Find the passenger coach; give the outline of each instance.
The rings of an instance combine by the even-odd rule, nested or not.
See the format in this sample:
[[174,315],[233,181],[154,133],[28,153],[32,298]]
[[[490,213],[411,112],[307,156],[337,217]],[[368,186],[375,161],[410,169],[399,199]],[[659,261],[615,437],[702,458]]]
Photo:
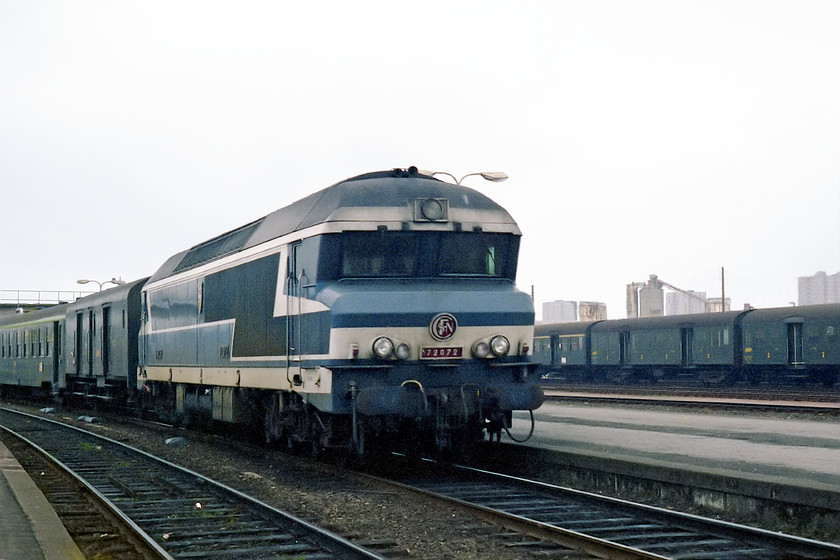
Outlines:
[[0,389],[27,388],[50,394],[61,379],[64,363],[62,340],[63,342],[66,303],[23,314],[18,314],[4,318],[0,327]]
[[83,297],[66,306],[65,369],[56,387],[69,397],[133,403],[136,398],[138,363],[138,338],[140,323],[140,291],[148,278],[144,278]]
[[541,362],[541,372],[550,377],[580,380],[622,381],[693,379],[712,385],[738,382],[779,384],[788,383],[820,383],[829,387],[836,385],[840,371],[840,303],[699,314],[627,319],[582,323],[540,324],[535,329],[536,359]]

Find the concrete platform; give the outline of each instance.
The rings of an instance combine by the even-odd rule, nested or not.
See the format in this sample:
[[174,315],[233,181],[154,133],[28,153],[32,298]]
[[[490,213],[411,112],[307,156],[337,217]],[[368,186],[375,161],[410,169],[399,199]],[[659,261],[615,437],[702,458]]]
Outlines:
[[55,559],[84,560],[84,557],[71,538],[55,512],[42,493],[5,446],[0,441],[0,560],[51,560]]
[[[563,455],[570,465],[581,468],[599,468],[620,474],[741,494],[747,496],[840,511],[840,421],[832,418],[824,421],[791,419],[691,411],[668,412],[617,406],[564,404],[548,402],[535,412],[536,424],[534,435],[527,445],[553,450]],[[530,424],[527,414],[515,413],[513,435],[519,438],[527,434]]]

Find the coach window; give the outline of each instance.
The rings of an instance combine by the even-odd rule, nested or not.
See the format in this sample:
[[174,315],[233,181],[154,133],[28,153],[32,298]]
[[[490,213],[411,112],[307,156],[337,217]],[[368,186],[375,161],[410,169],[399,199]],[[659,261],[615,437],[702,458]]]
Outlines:
[[720,329],[712,329],[710,332],[710,346],[713,348],[721,348],[723,340],[722,334]]

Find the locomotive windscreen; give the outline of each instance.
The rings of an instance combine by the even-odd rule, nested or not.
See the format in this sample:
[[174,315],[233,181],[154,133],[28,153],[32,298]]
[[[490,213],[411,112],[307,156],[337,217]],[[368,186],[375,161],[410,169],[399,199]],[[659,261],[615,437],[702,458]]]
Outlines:
[[335,244],[334,253],[340,256],[335,274],[338,278],[382,277],[421,277],[464,276],[514,279],[519,238],[512,234],[473,232],[424,232],[379,231],[375,232],[346,232],[339,235],[328,235],[323,249]]

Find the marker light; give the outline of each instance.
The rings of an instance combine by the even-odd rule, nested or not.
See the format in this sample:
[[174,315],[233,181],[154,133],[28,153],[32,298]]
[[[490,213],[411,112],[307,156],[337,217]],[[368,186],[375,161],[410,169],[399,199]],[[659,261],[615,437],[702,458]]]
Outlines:
[[483,359],[487,358],[490,354],[490,347],[487,342],[481,341],[474,345],[473,353],[476,358]]
[[398,343],[394,351],[395,354],[398,359],[403,360],[408,359],[410,355],[410,348],[408,344],[404,343]]

